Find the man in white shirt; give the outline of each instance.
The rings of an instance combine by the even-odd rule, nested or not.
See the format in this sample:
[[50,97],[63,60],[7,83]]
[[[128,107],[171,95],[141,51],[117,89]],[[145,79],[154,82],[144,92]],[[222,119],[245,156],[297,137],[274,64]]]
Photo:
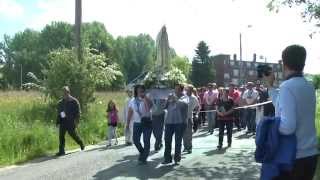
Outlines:
[[184,148],[184,152],[186,152],[189,154],[193,153],[192,152],[192,138],[193,120],[193,111],[197,108],[199,108],[199,102],[196,96],[192,94],[193,85],[189,85],[186,89],[186,99],[188,106],[188,114],[187,118],[188,118],[186,130],[185,130],[183,138]]
[[[245,105],[252,105],[258,102],[259,93],[254,89],[254,83],[250,82],[248,82],[247,85],[247,90],[244,92],[243,97]],[[256,108],[254,107],[250,107],[246,109],[246,116],[247,126],[247,130],[246,134],[250,134],[251,133],[255,134],[256,128],[256,121],[255,123],[256,115]]]
[[314,86],[305,79],[303,75],[303,71],[306,59],[306,52],[305,48],[299,45],[290,45],[282,53],[283,69],[286,80],[280,85],[280,90],[274,89],[273,85],[275,78],[273,73],[269,73],[272,75],[263,75],[269,87],[269,93],[275,108],[275,116],[281,118],[279,128],[279,132],[284,135],[296,134],[297,142],[297,146],[296,159],[292,170],[280,172],[280,175],[274,180],[312,180],[316,170],[318,155],[317,142],[318,142],[315,125],[316,102],[316,98]]
[[218,95],[219,93],[217,89],[217,87],[215,83],[209,83],[208,86],[208,91],[205,92],[204,96],[205,106],[205,110],[207,111],[211,111],[206,113],[208,122],[208,130],[210,134],[214,134],[213,133],[215,127],[216,117],[216,112],[212,112],[212,110],[216,110],[216,103],[218,99]]

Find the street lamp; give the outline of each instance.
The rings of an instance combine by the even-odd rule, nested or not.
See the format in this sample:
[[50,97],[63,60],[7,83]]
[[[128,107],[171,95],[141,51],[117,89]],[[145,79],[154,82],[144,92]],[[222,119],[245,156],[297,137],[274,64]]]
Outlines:
[[[240,46],[240,61],[239,70],[240,82],[241,86],[243,84],[243,80],[241,72],[243,61],[242,63],[243,59],[243,55],[242,57],[243,54],[242,41],[242,32],[238,33],[240,34],[239,38]],[[252,28],[252,25],[247,25],[247,28]]]

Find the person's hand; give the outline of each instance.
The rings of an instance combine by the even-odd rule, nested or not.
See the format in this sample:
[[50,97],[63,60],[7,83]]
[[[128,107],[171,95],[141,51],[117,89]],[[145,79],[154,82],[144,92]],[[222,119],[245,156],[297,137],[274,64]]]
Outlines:
[[264,74],[263,78],[266,83],[267,87],[270,87],[268,88],[273,87],[275,79],[275,77],[274,72],[271,72],[269,76],[265,76]]

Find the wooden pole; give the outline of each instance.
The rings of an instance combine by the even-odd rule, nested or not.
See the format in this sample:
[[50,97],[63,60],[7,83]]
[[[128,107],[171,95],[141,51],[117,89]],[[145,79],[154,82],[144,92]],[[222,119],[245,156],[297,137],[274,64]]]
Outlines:
[[81,32],[82,14],[82,0],[75,0],[75,44],[77,55],[78,61],[81,62],[82,62],[82,49],[81,36]]

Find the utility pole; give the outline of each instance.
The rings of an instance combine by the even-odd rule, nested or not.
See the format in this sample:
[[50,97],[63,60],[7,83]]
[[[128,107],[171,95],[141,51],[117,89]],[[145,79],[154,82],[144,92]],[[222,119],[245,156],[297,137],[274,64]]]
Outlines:
[[79,62],[82,62],[82,51],[81,36],[81,32],[82,14],[82,0],[75,0],[75,44],[77,56]]
[[240,31],[239,41],[240,39],[240,55],[239,70],[239,82],[240,80],[239,85],[242,85],[243,81],[242,83],[242,72],[241,74],[242,68],[242,62],[243,64],[242,59],[243,61],[242,56],[242,34]]

